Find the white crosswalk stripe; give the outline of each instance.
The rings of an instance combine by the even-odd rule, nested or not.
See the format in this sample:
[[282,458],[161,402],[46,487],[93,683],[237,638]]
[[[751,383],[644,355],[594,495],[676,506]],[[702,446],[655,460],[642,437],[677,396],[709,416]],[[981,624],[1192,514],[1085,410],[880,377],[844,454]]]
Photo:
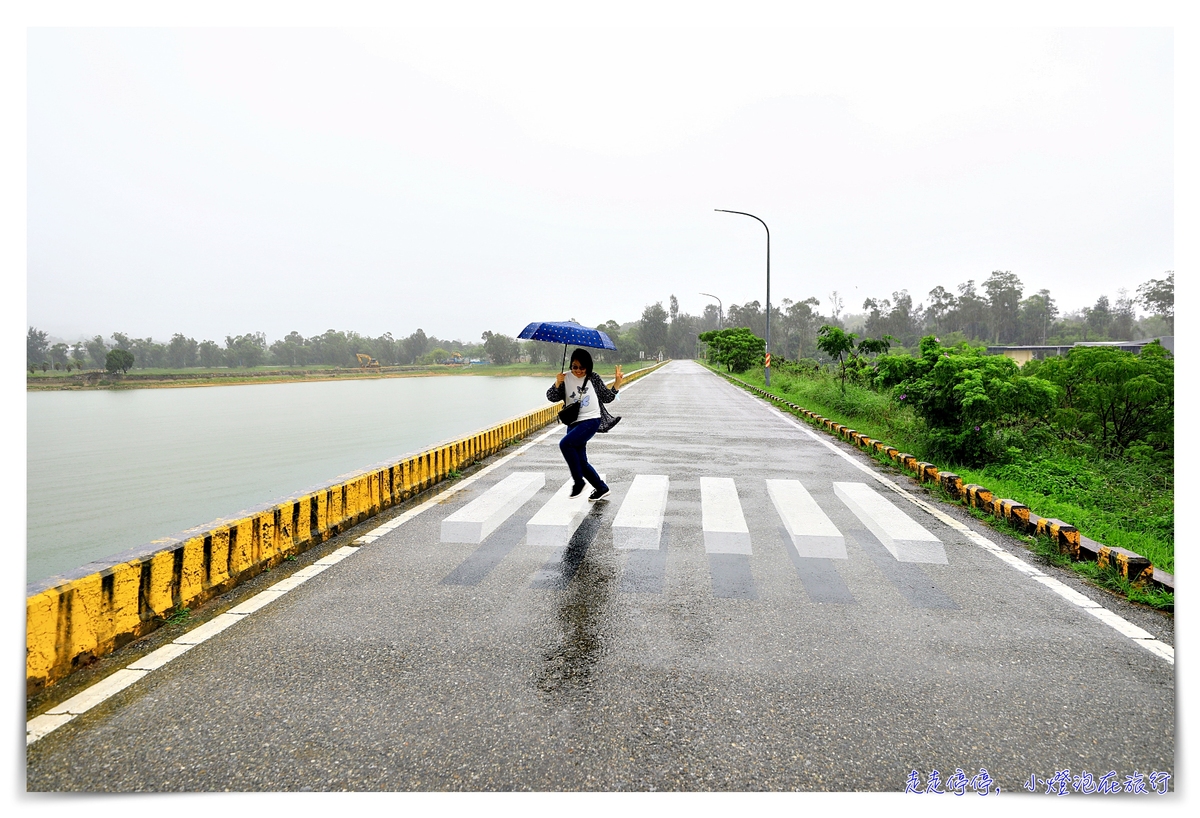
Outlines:
[[799,556],[805,558],[848,559],[844,536],[798,480],[767,479],[766,482],[768,493],[786,529]]
[[[587,514],[591,505],[587,499],[589,492],[586,485],[581,493],[573,498],[569,496],[573,485],[569,479],[555,494],[528,522],[526,528],[526,543],[533,546],[564,547],[568,545],[573,534]],[[600,480],[605,481],[605,475],[600,474]]]
[[947,564],[944,547],[939,539],[883,497],[863,483],[833,482],[835,494],[883,544],[896,560],[904,562]]
[[702,525],[706,553],[751,554],[751,540],[733,478],[700,477],[701,493]]
[[612,524],[614,547],[622,549],[646,549],[657,550],[660,546],[663,523],[669,491],[669,478],[665,475],[636,475]]
[[541,472],[514,472],[490,488],[466,506],[443,520],[441,524],[440,537],[441,542],[479,544],[545,486],[545,474]]

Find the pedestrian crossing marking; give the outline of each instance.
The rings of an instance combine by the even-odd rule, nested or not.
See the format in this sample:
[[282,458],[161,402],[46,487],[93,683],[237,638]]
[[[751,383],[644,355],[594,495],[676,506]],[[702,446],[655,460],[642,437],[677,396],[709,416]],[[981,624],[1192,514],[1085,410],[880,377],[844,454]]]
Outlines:
[[541,489],[545,486],[545,474],[540,472],[514,472],[491,487],[480,496],[464,507],[443,520],[441,524],[440,535],[441,542],[479,544]]
[[898,562],[948,564],[944,548],[939,539],[883,497],[863,483],[833,482],[835,493],[878,539]]
[[[834,482],[834,492],[898,562],[947,564],[946,554],[941,540],[865,484]],[[848,559],[845,536],[798,479],[768,479],[764,483],[797,559]],[[441,541],[480,544],[546,484],[543,472],[514,472],[441,522]],[[619,550],[655,551],[660,549],[670,485],[669,475],[635,475],[611,524],[613,546]],[[701,524],[706,554],[753,555],[751,539],[734,478],[701,476]],[[573,499],[569,480],[525,524],[525,543],[536,546],[565,548],[588,513],[587,488]]]
[[659,548],[669,489],[669,478],[665,475],[639,475],[634,479],[612,524],[614,546],[619,549],[648,549],[655,550]]
[[[587,514],[590,506],[587,485],[575,498],[569,497],[574,483],[569,479],[528,522],[526,528],[526,543],[533,546],[564,547],[568,545],[574,532]],[[605,475],[600,474],[600,480],[605,481]]]
[[803,558],[847,559],[847,555],[844,536],[798,480],[767,479],[766,482],[768,493],[796,550],[797,555]]
[[700,477],[701,491],[702,525],[706,553],[751,554],[751,540],[733,478]]

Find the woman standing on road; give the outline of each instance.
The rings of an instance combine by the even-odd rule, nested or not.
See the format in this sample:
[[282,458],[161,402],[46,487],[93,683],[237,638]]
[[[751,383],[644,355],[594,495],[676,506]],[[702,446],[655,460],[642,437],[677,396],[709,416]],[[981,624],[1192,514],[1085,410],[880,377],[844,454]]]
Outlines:
[[578,348],[571,355],[570,373],[558,373],[555,384],[547,390],[547,399],[552,402],[564,401],[564,408],[576,402],[580,406],[579,413],[560,442],[560,449],[571,473],[573,487],[570,497],[577,497],[587,481],[594,489],[588,498],[592,502],[608,495],[609,489],[586,459],[586,443],[598,432],[607,432],[620,421],[620,417],[609,414],[604,404],[615,400],[624,378],[619,364],[616,368],[614,388],[610,390],[599,376],[594,373],[592,357],[586,349]]

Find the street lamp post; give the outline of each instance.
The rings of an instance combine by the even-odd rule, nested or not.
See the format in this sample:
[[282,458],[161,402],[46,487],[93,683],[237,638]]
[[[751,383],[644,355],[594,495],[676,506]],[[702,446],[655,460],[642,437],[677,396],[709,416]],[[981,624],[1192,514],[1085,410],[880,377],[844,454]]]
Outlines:
[[719,309],[719,323],[718,330],[723,329],[723,303],[720,298],[719,298],[714,295],[706,293],[698,293],[700,294],[714,299],[718,301]]
[[770,296],[770,238],[769,229],[766,224],[761,218],[745,212],[719,209],[715,209],[716,212],[725,212],[748,216],[755,219],[761,223],[766,231],[767,241],[766,280],[767,284],[766,297],[766,336],[765,340],[766,362],[764,372],[765,386],[770,387],[770,321],[771,317]]
[[718,332],[723,330],[723,303],[720,298],[714,295],[706,293],[698,293],[700,294],[714,299],[718,301]]

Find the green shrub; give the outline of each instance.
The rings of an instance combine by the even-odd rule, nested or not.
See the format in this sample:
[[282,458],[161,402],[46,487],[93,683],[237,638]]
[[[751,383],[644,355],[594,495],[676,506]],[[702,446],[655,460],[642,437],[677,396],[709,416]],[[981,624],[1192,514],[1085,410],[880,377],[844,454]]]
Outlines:
[[931,335],[921,340],[921,354],[911,366],[911,375],[893,388],[898,400],[909,405],[926,424],[926,456],[939,461],[975,465],[1003,460],[1010,456],[1011,442],[1019,438],[1021,426],[1042,421],[1048,417],[1058,397],[1059,387],[1040,378],[1022,375],[1016,363],[1005,356],[987,355],[985,350],[964,345],[947,350]]
[[740,327],[702,333],[697,337],[708,346],[709,361],[726,366],[727,370],[736,373],[747,372],[751,367],[763,365],[765,356],[765,341],[753,334],[749,328]]
[[1124,452],[1135,446],[1134,453],[1147,458],[1147,450],[1162,451],[1173,448],[1173,360],[1162,346],[1156,342],[1144,347],[1138,355],[1112,347],[1075,347],[1065,356],[1029,362],[1022,371],[1057,384],[1063,396],[1055,415],[1055,423],[1064,437],[1085,441],[1105,450]]

